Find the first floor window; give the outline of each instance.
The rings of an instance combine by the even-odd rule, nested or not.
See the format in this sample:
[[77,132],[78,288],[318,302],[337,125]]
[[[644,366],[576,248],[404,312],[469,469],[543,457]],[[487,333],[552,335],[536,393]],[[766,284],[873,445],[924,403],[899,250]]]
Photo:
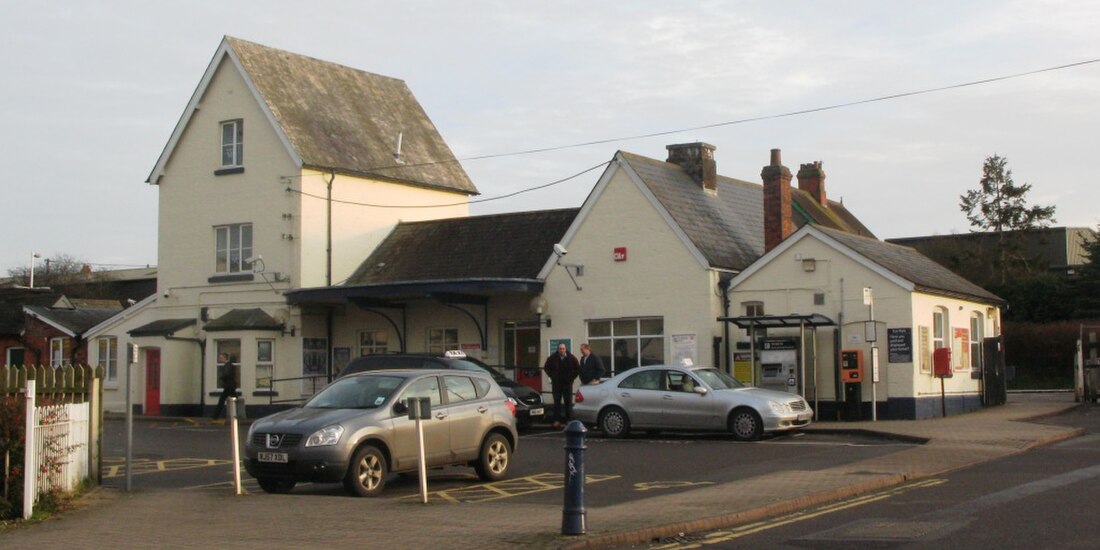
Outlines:
[[215,272],[221,274],[241,272],[251,268],[251,264],[244,261],[252,256],[252,224],[236,224],[219,226],[215,226]]
[[366,330],[359,333],[359,348],[360,356],[364,356],[387,353],[388,349],[388,332],[381,330]]
[[71,359],[72,339],[65,337],[60,337],[50,339],[50,366],[57,367],[71,365]]
[[221,167],[235,167],[243,165],[243,120],[238,119],[236,120],[225,121],[221,123]]
[[275,341],[271,339],[262,339],[257,341],[257,354],[255,368],[256,389],[261,389],[270,390],[273,386],[274,364],[274,345]]
[[665,363],[665,350],[663,318],[636,318],[632,319],[600,320],[588,321],[588,339],[592,352],[601,357],[606,368],[610,369],[610,374],[615,374],[639,366]]
[[97,359],[98,365],[105,369],[106,383],[112,383],[117,382],[117,353],[118,349],[116,337],[104,337],[98,339],[98,348]]
[[430,328],[428,331],[428,342],[427,349],[430,354],[441,355],[446,351],[459,349],[457,328]]

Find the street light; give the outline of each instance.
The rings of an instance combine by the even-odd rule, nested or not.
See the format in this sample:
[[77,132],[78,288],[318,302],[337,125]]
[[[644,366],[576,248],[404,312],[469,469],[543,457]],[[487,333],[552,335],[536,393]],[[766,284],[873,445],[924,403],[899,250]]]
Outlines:
[[29,280],[29,287],[34,289],[34,268],[35,260],[41,256],[36,252],[32,254],[30,263]]

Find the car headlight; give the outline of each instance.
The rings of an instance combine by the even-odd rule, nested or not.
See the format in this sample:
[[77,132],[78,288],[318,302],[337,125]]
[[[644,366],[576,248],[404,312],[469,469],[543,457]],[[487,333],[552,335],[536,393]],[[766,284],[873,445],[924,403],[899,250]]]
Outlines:
[[775,414],[779,415],[786,414],[790,412],[789,406],[786,404],[773,401],[769,401],[769,405],[771,409]]
[[305,445],[306,447],[327,446],[336,445],[344,431],[343,427],[339,425],[333,425],[321,429],[309,436]]

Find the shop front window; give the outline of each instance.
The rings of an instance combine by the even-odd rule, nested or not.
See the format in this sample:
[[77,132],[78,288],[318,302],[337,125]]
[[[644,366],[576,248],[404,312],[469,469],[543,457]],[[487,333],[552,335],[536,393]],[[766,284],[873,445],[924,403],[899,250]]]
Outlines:
[[593,353],[600,357],[612,375],[639,366],[665,363],[665,348],[663,318],[629,318],[625,319],[587,321],[588,339]]

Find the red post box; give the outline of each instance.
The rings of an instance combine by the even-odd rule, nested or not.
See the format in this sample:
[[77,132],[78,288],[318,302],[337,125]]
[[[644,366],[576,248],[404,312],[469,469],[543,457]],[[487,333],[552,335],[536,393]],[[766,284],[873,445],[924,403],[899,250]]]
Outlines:
[[938,348],[933,351],[933,372],[934,376],[942,378],[953,376],[951,365],[951,352],[950,348]]

